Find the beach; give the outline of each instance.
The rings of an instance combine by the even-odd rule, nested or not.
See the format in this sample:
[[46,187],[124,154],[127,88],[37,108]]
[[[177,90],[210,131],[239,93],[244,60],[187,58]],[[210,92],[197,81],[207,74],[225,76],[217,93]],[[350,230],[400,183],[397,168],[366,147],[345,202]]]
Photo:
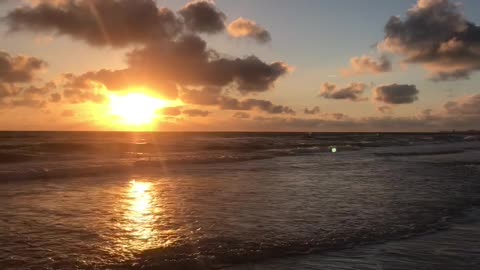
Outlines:
[[463,134],[440,134],[314,133],[310,135],[303,133],[197,133],[5,132],[0,134],[1,163],[0,216],[0,268],[5,269],[342,269],[477,269],[480,248],[478,223],[480,142],[466,140]]

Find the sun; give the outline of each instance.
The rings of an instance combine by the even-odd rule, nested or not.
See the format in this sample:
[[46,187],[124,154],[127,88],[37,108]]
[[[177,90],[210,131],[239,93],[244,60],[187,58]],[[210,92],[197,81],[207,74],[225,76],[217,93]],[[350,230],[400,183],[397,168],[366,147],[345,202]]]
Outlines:
[[128,125],[139,126],[151,124],[158,116],[158,110],[169,106],[170,102],[139,93],[131,93],[124,95],[118,95],[112,94],[110,97],[111,114],[120,117],[123,123]]

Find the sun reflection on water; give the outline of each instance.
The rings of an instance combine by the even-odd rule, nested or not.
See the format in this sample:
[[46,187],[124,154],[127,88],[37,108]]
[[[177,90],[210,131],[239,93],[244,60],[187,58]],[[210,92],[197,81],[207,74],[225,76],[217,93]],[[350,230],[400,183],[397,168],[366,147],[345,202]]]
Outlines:
[[156,200],[154,185],[152,183],[140,181],[131,180],[126,198],[127,203],[126,207],[124,228],[129,234],[127,243],[123,244],[130,249],[137,250],[143,250],[151,248],[158,242],[158,232],[155,227],[156,220],[160,212]]

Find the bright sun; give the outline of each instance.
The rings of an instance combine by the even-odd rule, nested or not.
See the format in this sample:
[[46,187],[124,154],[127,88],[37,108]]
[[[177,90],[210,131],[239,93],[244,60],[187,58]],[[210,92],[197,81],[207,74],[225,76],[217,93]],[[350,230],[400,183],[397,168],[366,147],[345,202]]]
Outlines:
[[158,110],[169,106],[169,102],[142,94],[138,93],[133,93],[125,95],[111,95],[110,97],[111,113],[116,116],[120,117],[125,124],[132,125],[144,125],[151,124],[158,115]]

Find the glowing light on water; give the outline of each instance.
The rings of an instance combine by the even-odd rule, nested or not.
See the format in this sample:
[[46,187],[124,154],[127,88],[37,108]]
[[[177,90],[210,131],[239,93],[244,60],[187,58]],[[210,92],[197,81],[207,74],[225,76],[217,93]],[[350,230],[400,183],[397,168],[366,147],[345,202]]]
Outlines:
[[156,242],[158,241],[158,232],[155,227],[155,222],[160,212],[158,208],[155,190],[155,186],[150,182],[131,180],[125,194],[125,218],[122,226],[128,233],[128,237],[122,241],[125,248],[131,250],[143,250],[154,247]]
[[332,153],[336,153],[337,151],[336,147],[331,147],[331,151]]

